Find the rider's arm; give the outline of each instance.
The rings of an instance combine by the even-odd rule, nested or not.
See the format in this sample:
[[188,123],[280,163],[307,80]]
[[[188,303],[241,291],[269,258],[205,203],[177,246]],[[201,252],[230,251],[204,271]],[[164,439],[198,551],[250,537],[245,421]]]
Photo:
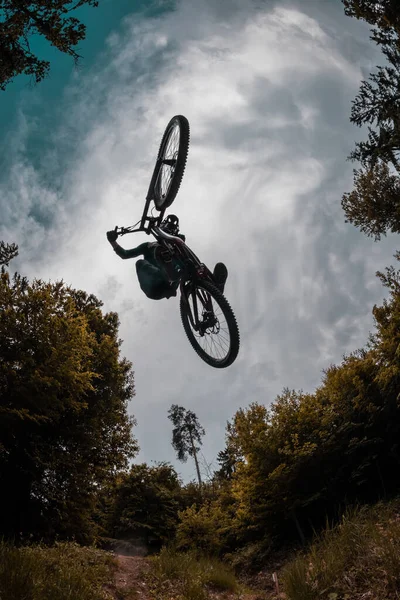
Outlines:
[[145,242],[141,244],[135,248],[129,249],[127,250],[123,248],[116,242],[110,242],[113,248],[117,255],[124,259],[135,258],[143,254],[148,248],[149,243]]

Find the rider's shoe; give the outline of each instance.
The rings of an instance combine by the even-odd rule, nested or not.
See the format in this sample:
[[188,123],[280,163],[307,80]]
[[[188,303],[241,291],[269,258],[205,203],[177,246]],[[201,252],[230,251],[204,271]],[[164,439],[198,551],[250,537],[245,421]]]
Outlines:
[[215,264],[213,276],[214,274],[214,279],[218,288],[221,292],[222,293],[224,293],[224,289],[226,281],[228,276],[228,272],[227,268],[224,263],[219,262],[220,263]]
[[175,289],[171,286],[169,291],[167,292],[166,297],[168,299],[170,299],[172,297],[176,297],[177,295],[177,290]]

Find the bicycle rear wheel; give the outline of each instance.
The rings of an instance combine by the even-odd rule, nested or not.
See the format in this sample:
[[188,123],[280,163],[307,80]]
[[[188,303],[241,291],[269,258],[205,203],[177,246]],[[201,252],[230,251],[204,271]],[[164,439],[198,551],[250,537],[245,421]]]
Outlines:
[[188,119],[182,115],[176,115],[169,122],[163,135],[158,153],[156,165],[153,173],[150,185],[150,193],[157,209],[161,211],[170,206],[174,200],[178,192],[183,176],[186,164],[188,154],[190,133]]
[[[188,297],[189,307],[182,296],[180,300],[180,310],[183,327],[192,346],[198,355],[208,364],[217,368],[225,368],[232,364],[238,355],[240,343],[240,336],[236,318],[228,302],[221,292],[214,285],[207,281],[197,282],[195,289],[189,292]],[[196,306],[197,304],[198,322],[200,329],[196,330],[193,326],[191,319],[195,322]]]

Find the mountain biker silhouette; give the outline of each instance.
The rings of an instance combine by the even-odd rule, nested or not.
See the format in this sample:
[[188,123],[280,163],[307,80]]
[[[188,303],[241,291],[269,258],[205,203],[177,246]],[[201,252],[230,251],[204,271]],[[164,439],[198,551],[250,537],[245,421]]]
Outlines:
[[[133,258],[143,255],[143,259],[139,259],[136,263],[136,271],[140,286],[142,290],[148,298],[156,300],[176,296],[180,281],[180,272],[181,268],[177,261],[157,242],[145,242],[134,248],[126,250],[117,243],[118,234],[116,230],[107,231],[107,238],[117,255],[124,259]],[[177,236],[185,241],[185,236],[179,233],[179,218],[175,215],[168,215],[164,223],[160,228],[167,232]],[[213,275],[218,288],[223,294],[225,284],[228,274],[227,267],[220,262],[215,265]]]

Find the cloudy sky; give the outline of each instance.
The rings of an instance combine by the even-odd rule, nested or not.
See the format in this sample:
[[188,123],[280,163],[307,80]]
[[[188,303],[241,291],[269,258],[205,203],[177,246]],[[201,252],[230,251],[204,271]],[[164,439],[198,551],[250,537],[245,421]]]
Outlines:
[[[54,61],[50,79],[33,88],[21,77],[1,95],[0,125],[3,142],[0,175],[0,239],[19,243],[20,255],[11,266],[31,278],[62,279],[103,299],[105,310],[119,312],[123,353],[134,363],[136,392],[128,410],[139,420],[135,432],[141,448],[137,461],[170,460],[186,480],[195,477],[194,465],[177,463],[171,444],[171,426],[166,413],[173,402],[195,411],[207,431],[203,448],[204,460],[210,465],[224,445],[224,427],[237,409],[255,401],[270,404],[284,387],[312,391],[321,381],[321,369],[341,360],[343,354],[364,345],[373,326],[371,307],[385,296],[374,272],[390,264],[397,244],[392,236],[376,244],[344,221],[340,200],[342,193],[351,189],[353,165],[345,160],[362,133],[349,122],[350,106],[361,81],[381,60],[365,25],[345,16],[340,0],[190,0],[162,1],[102,0],[98,9],[84,8],[80,14],[87,26],[87,38],[80,49],[85,58],[79,71],[40,40],[34,40],[37,50]],[[187,341],[180,322],[178,298],[156,302],[146,299],[136,280],[135,261],[123,261],[114,254],[104,234],[116,225],[130,225],[139,220],[161,135],[172,115],[185,114],[192,130],[187,169],[174,208],[191,248],[211,267],[222,259],[230,270],[225,292],[238,318],[242,346],[237,360],[229,369],[215,370],[201,361]],[[121,244],[128,248],[148,239],[144,234],[123,237]]]

